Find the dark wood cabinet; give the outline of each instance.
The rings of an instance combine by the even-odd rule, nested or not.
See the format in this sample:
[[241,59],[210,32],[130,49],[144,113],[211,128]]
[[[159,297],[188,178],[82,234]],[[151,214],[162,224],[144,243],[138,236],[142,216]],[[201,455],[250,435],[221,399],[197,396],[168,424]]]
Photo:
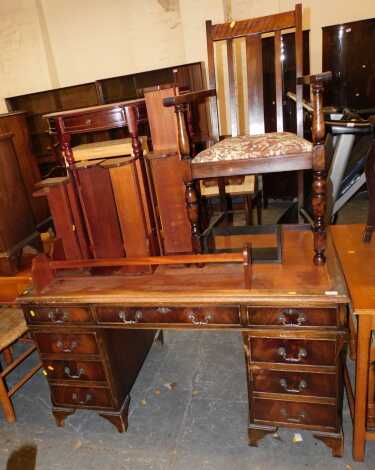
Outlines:
[[36,224],[32,209],[29,195],[22,174],[13,139],[13,134],[9,133],[5,134],[0,134],[0,275],[11,275],[16,273],[22,253],[22,250],[25,245],[37,241],[38,237],[36,230]]
[[42,224],[49,216],[48,206],[45,201],[35,199],[32,194],[35,190],[35,186],[41,179],[41,175],[35,157],[31,150],[31,143],[27,125],[26,116],[25,112],[19,111],[0,115],[0,134],[7,133],[11,133],[15,152],[15,157],[17,161],[21,179],[19,183],[22,189],[21,190],[25,189],[35,221],[37,225]]
[[323,32],[323,69],[332,71],[333,79],[328,85],[325,94],[325,104],[340,107],[347,107],[357,109],[375,108],[375,57],[373,51],[375,39],[375,18],[364,20],[324,27]]

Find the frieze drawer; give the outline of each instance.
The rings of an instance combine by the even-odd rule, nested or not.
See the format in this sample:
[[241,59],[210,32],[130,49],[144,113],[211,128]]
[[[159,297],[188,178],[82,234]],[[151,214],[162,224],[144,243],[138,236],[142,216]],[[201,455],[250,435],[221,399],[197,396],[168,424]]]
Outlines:
[[93,318],[91,312],[88,308],[80,307],[50,306],[30,306],[23,309],[28,323],[33,324],[47,323],[54,324],[85,323],[93,323]]
[[111,127],[122,127],[126,124],[124,110],[121,108],[112,108],[107,111],[93,112],[82,114],[69,116],[64,118],[64,125],[66,132],[73,132],[90,128],[90,132],[96,129]]
[[44,361],[43,364],[45,374],[49,380],[61,380],[82,381],[87,381],[106,382],[106,375],[102,363],[97,361]]
[[255,423],[262,423],[276,425],[281,425],[293,427],[320,427],[336,429],[337,423],[337,412],[336,405],[320,404],[316,404],[300,402],[253,398],[251,408]]
[[252,386],[254,392],[279,393],[290,395],[317,396],[321,397],[334,398],[336,395],[336,374],[318,373],[307,373],[292,371],[286,371],[262,369],[251,370]]
[[337,324],[337,318],[338,312],[336,308],[315,308],[285,307],[281,308],[255,307],[248,307],[248,321],[249,325],[277,326],[288,327],[312,327],[316,326],[327,327],[335,327]]
[[115,306],[113,307],[96,307],[96,315],[99,322],[104,323],[119,323],[131,325],[142,324],[156,324],[161,323],[180,324],[190,324],[195,326],[218,325],[239,325],[239,307],[170,307],[166,306],[160,307],[125,307]]
[[34,333],[34,337],[37,343],[40,353],[53,353],[76,354],[98,354],[98,347],[95,333],[85,334],[75,334],[45,333],[40,332]]
[[336,340],[307,340],[293,339],[271,338],[250,338],[250,345],[251,362],[264,362],[294,364],[308,364],[320,366],[327,365],[336,365]]
[[102,408],[109,408],[113,406],[111,394],[109,389],[103,388],[69,387],[71,386],[51,386],[51,394],[54,405],[61,406],[87,407],[91,408],[95,407]]

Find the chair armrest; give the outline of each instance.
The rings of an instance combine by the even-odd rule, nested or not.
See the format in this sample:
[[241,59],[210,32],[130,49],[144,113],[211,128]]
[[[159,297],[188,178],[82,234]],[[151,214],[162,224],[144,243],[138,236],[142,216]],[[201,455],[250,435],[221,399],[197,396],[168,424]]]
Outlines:
[[184,93],[180,95],[164,98],[163,102],[164,106],[168,107],[202,101],[207,98],[214,96],[216,96],[216,89],[208,89],[202,90],[192,92]]
[[312,85],[323,82],[328,81],[332,79],[332,72],[330,71],[326,71],[328,72],[323,72],[319,74],[311,75],[307,75],[299,77],[298,76],[297,82],[299,85],[304,84],[308,85]]

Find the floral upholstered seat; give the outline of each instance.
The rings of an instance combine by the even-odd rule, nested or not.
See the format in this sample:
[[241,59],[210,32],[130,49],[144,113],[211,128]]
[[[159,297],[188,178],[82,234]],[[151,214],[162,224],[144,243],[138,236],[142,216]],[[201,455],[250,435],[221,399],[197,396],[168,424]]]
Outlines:
[[239,160],[294,155],[311,152],[313,147],[312,143],[292,133],[286,132],[276,132],[250,136],[239,136],[226,138],[198,154],[192,161],[193,164],[235,160]]

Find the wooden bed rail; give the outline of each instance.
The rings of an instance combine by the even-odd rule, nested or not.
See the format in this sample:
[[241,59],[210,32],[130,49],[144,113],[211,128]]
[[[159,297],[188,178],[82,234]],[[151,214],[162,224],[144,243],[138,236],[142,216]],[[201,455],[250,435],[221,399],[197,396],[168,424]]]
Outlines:
[[155,266],[162,265],[177,265],[181,264],[186,265],[195,264],[201,266],[205,264],[219,263],[242,263],[244,270],[244,280],[246,289],[251,289],[251,246],[248,242],[244,247],[242,252],[234,253],[202,254],[163,256],[131,258],[97,259],[67,260],[51,260],[46,254],[42,254],[34,258],[32,266],[32,275],[33,285],[37,292],[39,293],[49,285],[55,278],[55,272],[58,270],[67,270],[112,267],[135,266],[151,265]]

